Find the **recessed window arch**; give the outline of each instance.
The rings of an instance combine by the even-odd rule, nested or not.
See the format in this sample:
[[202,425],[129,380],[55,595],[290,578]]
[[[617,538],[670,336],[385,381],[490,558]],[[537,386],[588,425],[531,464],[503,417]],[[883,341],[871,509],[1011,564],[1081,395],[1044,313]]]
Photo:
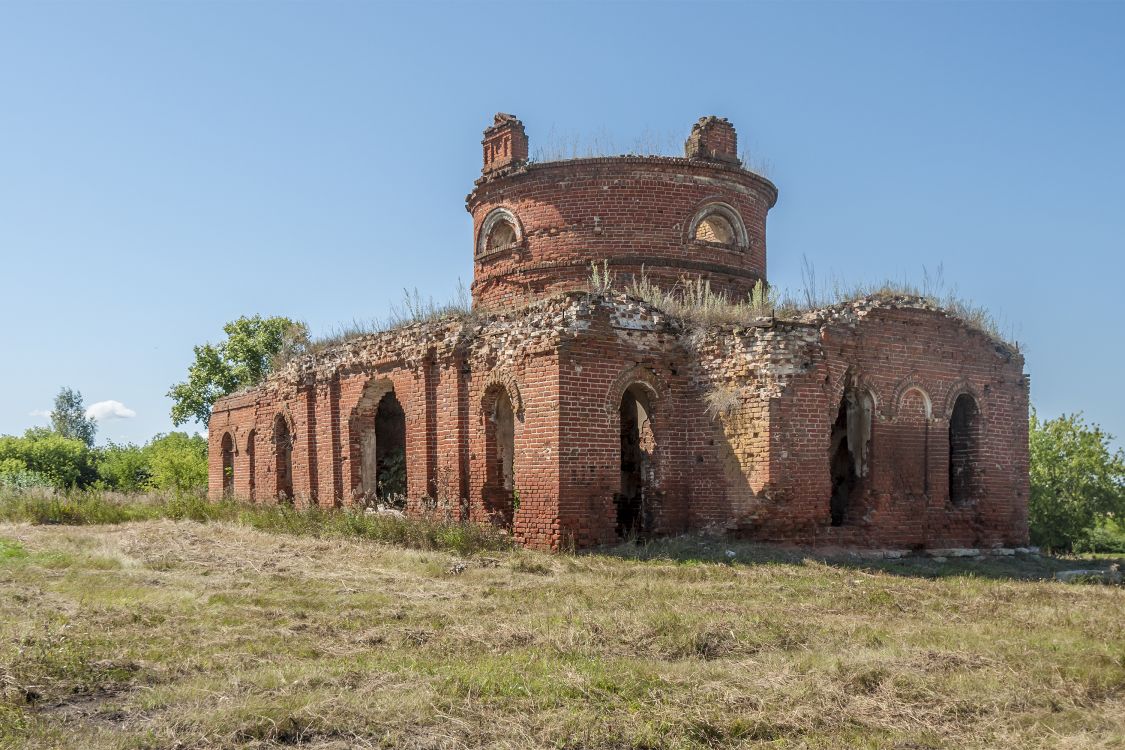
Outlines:
[[278,413],[273,420],[272,439],[274,451],[275,496],[279,502],[293,503],[293,482],[292,465],[293,435],[288,421],[283,413]]
[[365,504],[378,504],[405,509],[408,480],[407,465],[407,431],[405,410],[396,393],[393,382],[387,378],[373,378],[365,385],[361,398],[353,410],[350,425],[352,437],[351,451],[353,499]]
[[830,514],[832,526],[840,526],[856,521],[862,514],[857,504],[862,494],[862,481],[869,473],[870,449],[875,407],[875,400],[870,391],[861,387],[847,386],[844,391],[831,430],[829,444],[829,467],[831,479]]
[[487,388],[482,399],[482,413],[484,420],[485,456],[486,460],[484,498],[487,510],[494,523],[510,528],[513,524],[516,510],[516,496],[515,435],[518,418],[516,404],[504,383],[496,382]]
[[619,406],[620,444],[620,486],[615,498],[617,521],[617,534],[624,538],[648,532],[652,527],[653,495],[656,489],[656,476],[655,465],[658,447],[653,422],[655,394],[648,383],[634,382],[624,390]]
[[494,209],[487,215],[482,223],[477,242],[477,254],[482,256],[501,251],[519,245],[523,239],[522,227],[516,215],[509,209],[501,207]]
[[745,225],[739,213],[731,206],[725,203],[715,202],[706,205],[697,212],[689,226],[688,237],[690,241],[722,246],[733,249],[744,250],[749,247],[749,240]]
[[256,487],[256,452],[257,430],[252,428],[247,436],[246,445],[246,453],[248,480],[248,499],[253,500]]
[[222,484],[224,497],[230,497],[234,492],[234,442],[231,434],[228,432],[223,435],[221,444],[222,466]]
[[975,398],[970,393],[962,393],[956,398],[949,420],[949,500],[955,506],[969,505],[979,499],[982,490],[980,477],[982,429],[980,408]]

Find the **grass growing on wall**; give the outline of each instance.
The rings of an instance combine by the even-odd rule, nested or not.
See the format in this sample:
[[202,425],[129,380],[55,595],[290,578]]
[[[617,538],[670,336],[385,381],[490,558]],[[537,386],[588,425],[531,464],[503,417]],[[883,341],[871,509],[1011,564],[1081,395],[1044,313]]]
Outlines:
[[[697,328],[724,325],[751,325],[760,318],[776,318],[782,320],[797,320],[811,312],[867,298],[878,299],[915,298],[958,318],[968,325],[1019,350],[1011,336],[1002,335],[1000,322],[985,308],[962,299],[955,290],[946,287],[940,271],[932,277],[924,270],[922,284],[888,279],[870,283],[847,283],[837,279],[826,285],[818,283],[812,267],[806,261],[804,287],[798,292],[782,290],[759,281],[750,293],[741,298],[715,291],[704,277],[685,277],[672,287],[662,287],[650,280],[644,272],[625,287],[625,293]],[[615,279],[612,267],[603,264],[591,268],[589,288],[594,294],[607,294]]]

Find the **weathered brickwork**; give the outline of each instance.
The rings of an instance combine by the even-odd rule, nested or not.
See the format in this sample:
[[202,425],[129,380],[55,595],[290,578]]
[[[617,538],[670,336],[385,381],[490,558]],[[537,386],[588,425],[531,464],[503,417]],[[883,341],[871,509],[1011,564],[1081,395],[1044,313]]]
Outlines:
[[[503,168],[487,169],[466,201],[473,218],[476,241],[473,300],[490,307],[517,306],[550,293],[585,287],[592,263],[608,263],[621,287],[645,272],[652,281],[671,288],[686,274],[708,278],[713,289],[741,297],[766,275],[765,225],[767,212],[777,200],[777,190],[768,180],[737,165],[734,129],[726,124],[720,159],[701,158],[720,146],[696,147],[696,158],[644,157],[595,158],[543,163],[510,162]],[[725,240],[698,231],[698,222],[716,214],[730,223],[733,236]],[[490,221],[501,215],[510,219],[516,232],[505,243],[489,244]],[[717,129],[719,121],[704,117],[691,138],[697,140]],[[522,124],[505,119],[493,128],[511,128],[522,136]]]
[[587,547],[629,536],[703,530],[771,541],[903,549],[1012,546],[1027,543],[1028,381],[1018,352],[915,298],[861,299],[786,321],[764,318],[747,327],[690,328],[620,291],[588,293],[589,263],[607,261],[620,287],[643,268],[650,280],[671,284],[700,275],[718,289],[741,295],[765,275],[765,218],[777,195],[771,183],[740,168],[734,127],[720,118],[702,118],[685,144],[686,158],[626,157],[529,164],[522,122],[500,114],[485,134],[483,175],[467,202],[474,219],[474,314],[357,338],[291,363],[257,388],[219,400],[209,426],[211,495],[327,507],[403,503],[407,513],[504,525],[522,543],[540,548]]

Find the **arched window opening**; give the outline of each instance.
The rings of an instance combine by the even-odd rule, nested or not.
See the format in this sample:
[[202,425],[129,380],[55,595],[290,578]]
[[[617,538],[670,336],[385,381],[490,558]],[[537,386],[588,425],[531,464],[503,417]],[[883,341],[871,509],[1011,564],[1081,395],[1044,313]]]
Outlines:
[[480,228],[477,246],[477,255],[484,255],[501,251],[519,244],[522,239],[522,231],[518,220],[514,213],[505,208],[501,207],[492,210],[485,218]]
[[618,535],[624,538],[647,532],[651,527],[651,504],[654,481],[654,463],[656,444],[652,421],[652,407],[648,391],[643,385],[635,383],[624,391],[620,406],[620,489],[615,499]]
[[843,395],[831,433],[829,451],[831,484],[830,513],[832,526],[841,526],[856,520],[857,485],[868,472],[868,457],[871,437],[874,403],[870,394],[863,390],[847,389]]
[[293,502],[293,496],[292,455],[293,439],[288,423],[282,414],[278,414],[275,418],[273,426],[273,444],[275,460],[275,497],[282,502]]
[[493,460],[497,478],[497,485],[510,493],[514,488],[514,437],[515,423],[514,412],[509,395],[505,391],[497,398],[493,414],[496,436]]
[[961,394],[955,402],[949,424],[949,497],[952,505],[967,505],[979,499],[980,491],[980,457],[981,427],[980,413],[977,403],[970,394]]
[[406,448],[406,428],[405,413],[393,390],[384,395],[379,402],[376,412],[374,428],[370,439],[373,443],[374,466],[376,474],[376,494],[380,504],[403,509],[406,505],[407,479]]
[[246,451],[248,478],[248,491],[250,500],[254,500],[254,496],[256,484],[256,464],[255,460],[256,448],[256,430],[251,430],[247,438],[246,447]]
[[222,484],[224,497],[229,497],[233,495],[234,491],[234,442],[229,432],[225,433],[222,439],[221,445],[222,465]]
[[486,483],[484,490],[486,505],[494,523],[508,528],[512,526],[516,509],[515,496],[515,468],[514,464],[515,412],[508,391],[501,387],[496,387],[489,390],[485,397],[486,420],[485,429]]
[[713,203],[706,206],[697,213],[689,226],[688,237],[691,241],[723,246],[732,249],[744,250],[750,245],[745,226],[738,212],[732,207],[724,203]]
[[487,237],[486,252],[494,252],[509,247],[517,242],[517,234],[513,225],[507,221],[499,221],[493,228]]
[[729,221],[722,216],[716,214],[708,217],[701,221],[697,227],[695,239],[702,241],[723,244],[732,244],[735,239],[735,232]]

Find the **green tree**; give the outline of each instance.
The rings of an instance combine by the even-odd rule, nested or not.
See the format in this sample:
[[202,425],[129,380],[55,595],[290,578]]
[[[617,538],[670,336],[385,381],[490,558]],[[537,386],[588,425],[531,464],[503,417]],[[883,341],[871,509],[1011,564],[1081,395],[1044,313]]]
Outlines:
[[193,418],[203,424],[208,423],[214,401],[223,396],[258,383],[268,374],[279,356],[301,351],[308,345],[308,331],[304,324],[282,317],[265,318],[254,316],[240,318],[223,326],[228,339],[215,346],[209,343],[194,347],[195,359],[189,369],[187,380],[173,386],[167,394],[174,402],[171,413],[174,424],[180,425]]
[[22,437],[6,436],[0,437],[0,470],[6,473],[18,473],[21,463],[24,471],[36,474],[44,478],[54,486],[60,488],[85,485],[93,479],[94,473],[90,450],[83,441],[67,437],[47,429],[33,428]]
[[208,479],[207,441],[198,434],[190,436],[183,432],[172,432],[166,435],[158,435],[144,448],[150,472],[149,487],[156,489],[191,490],[206,488]]
[[55,398],[54,407],[50,414],[51,423],[54,431],[63,437],[80,440],[88,447],[93,447],[97,426],[96,419],[86,416],[82,394],[78,391],[63,386]]
[[1068,550],[1108,518],[1125,516],[1125,451],[1111,451],[1109,443],[1113,439],[1096,425],[1087,425],[1080,414],[1064,415],[1052,420],[1040,421],[1033,410],[1030,420],[1030,469],[1031,491],[1029,506],[1030,531],[1033,543],[1054,550]]
[[136,492],[145,489],[151,479],[151,472],[148,453],[145,448],[131,444],[117,444],[112,442],[98,452],[97,461],[97,471],[99,479],[110,487],[127,492]]

